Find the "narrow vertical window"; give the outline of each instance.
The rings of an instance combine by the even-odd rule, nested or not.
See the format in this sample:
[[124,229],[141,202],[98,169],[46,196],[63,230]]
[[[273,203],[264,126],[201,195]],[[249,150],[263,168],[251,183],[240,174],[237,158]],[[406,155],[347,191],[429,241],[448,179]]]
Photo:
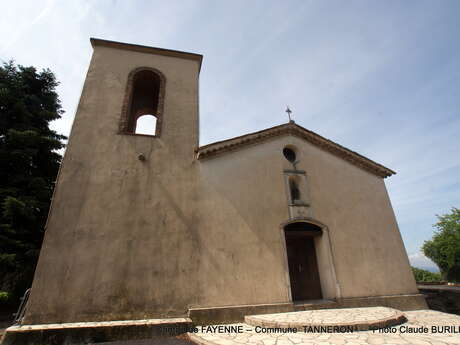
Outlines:
[[301,199],[300,191],[297,183],[295,179],[294,178],[290,178],[289,181],[289,187],[290,191],[291,201],[293,203],[299,202]]

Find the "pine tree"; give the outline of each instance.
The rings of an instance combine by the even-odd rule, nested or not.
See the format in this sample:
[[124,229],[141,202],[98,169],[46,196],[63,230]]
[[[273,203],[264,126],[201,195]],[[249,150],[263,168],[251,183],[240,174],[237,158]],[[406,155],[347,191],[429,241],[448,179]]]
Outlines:
[[49,128],[49,122],[60,118],[63,112],[56,90],[58,83],[53,73],[49,70],[38,71],[33,67],[16,66],[12,60],[0,67],[0,291],[7,291],[16,300],[31,284],[43,237],[45,225],[55,181],[61,160],[58,150],[64,147],[63,141],[66,137],[57,133]]

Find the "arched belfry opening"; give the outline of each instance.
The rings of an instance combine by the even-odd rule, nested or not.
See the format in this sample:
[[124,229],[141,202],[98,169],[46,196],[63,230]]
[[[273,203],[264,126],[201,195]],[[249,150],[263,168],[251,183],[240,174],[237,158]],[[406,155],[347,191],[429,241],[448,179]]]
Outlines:
[[122,113],[122,118],[120,124],[120,133],[125,134],[137,134],[159,136],[161,131],[161,126],[163,115],[164,88],[165,80],[163,75],[158,71],[152,68],[142,67],[131,72],[128,78],[128,83]]
[[322,295],[320,276],[318,267],[317,250],[315,243],[315,238],[322,236],[323,231],[321,227],[315,224],[305,221],[296,221],[288,223],[284,226],[289,274],[292,300],[295,302],[307,300],[322,299]]

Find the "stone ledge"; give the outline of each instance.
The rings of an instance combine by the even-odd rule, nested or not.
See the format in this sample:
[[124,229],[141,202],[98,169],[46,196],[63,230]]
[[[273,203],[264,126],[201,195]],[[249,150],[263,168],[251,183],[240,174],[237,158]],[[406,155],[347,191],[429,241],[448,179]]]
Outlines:
[[207,325],[213,324],[230,323],[242,321],[246,315],[259,314],[265,314],[283,312],[289,312],[294,310],[293,303],[276,303],[272,304],[242,305],[195,308],[189,308],[189,316],[193,321],[194,324]]
[[310,301],[298,302],[294,303],[294,310],[292,311],[299,311],[316,310],[325,309],[340,308],[339,303],[335,300],[314,300]]
[[339,305],[336,307],[345,308],[354,308],[363,307],[380,306],[393,308],[404,311],[411,310],[421,310],[428,309],[425,299],[425,296],[422,294],[408,294],[404,295],[393,295],[370,297],[363,297],[343,298],[338,301]]
[[44,344],[50,345],[65,344],[83,344],[95,342],[99,342],[134,339],[145,339],[157,336],[172,336],[181,334],[187,332],[192,324],[190,318],[173,318],[169,319],[124,320],[119,321],[87,322],[52,324],[28,325],[12,326],[6,329],[1,345]]
[[204,325],[217,324],[226,324],[230,323],[243,322],[246,315],[256,315],[311,310],[338,308],[380,307],[388,307],[400,310],[420,310],[428,308],[423,294],[408,294],[406,295],[392,295],[386,296],[364,297],[344,298],[336,300],[327,300],[299,303],[288,302],[284,303],[244,305],[194,308],[190,308],[188,316],[191,318],[194,324]]

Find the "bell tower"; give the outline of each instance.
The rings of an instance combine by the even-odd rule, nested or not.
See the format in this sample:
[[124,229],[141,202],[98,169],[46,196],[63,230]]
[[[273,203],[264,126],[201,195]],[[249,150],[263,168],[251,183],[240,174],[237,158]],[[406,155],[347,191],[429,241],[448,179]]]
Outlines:
[[[154,142],[160,140],[162,144],[174,146],[176,140],[180,141],[182,149],[195,149],[198,144],[198,79],[202,59],[202,55],[171,50],[115,42],[91,38],[91,43],[94,51],[80,103],[85,107],[85,112],[97,113],[98,122],[92,122],[92,126],[102,130],[101,125],[105,128],[104,132],[99,131],[99,137],[115,133],[122,136],[129,135],[138,135],[139,119],[145,116],[154,116],[154,124],[149,133],[148,124],[142,128],[148,132],[142,135],[152,135]],[[89,126],[79,114],[83,112],[80,106],[75,123]],[[84,132],[89,132],[87,127]]]
[[[196,178],[195,151],[198,145],[198,81],[202,55],[96,39],[90,39],[94,50],[54,193],[43,244],[24,320],[25,324],[111,320],[139,319],[181,314],[186,308],[186,299],[197,264],[193,258],[196,251],[196,236],[190,226],[196,216],[195,206],[186,201],[196,199]],[[179,246],[186,261],[180,263],[181,257],[171,257],[171,252]],[[175,291],[175,298],[169,291]]]

